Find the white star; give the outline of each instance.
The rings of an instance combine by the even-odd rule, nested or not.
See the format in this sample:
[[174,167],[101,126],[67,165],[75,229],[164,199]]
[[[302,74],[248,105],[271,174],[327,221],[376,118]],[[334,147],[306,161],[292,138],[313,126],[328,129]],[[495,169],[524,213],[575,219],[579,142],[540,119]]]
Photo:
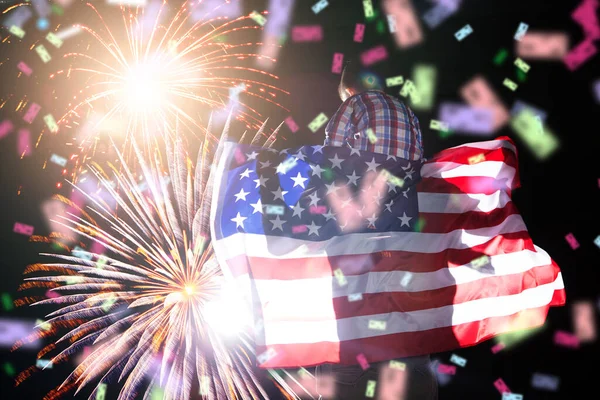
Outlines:
[[248,161],[249,160],[257,159],[256,158],[258,154],[258,153],[254,151],[252,153],[248,154],[245,155],[248,157]]
[[297,216],[301,219],[302,218],[301,215],[302,211],[306,210],[305,209],[301,207],[299,202],[294,206],[293,207],[294,212],[292,216]]
[[279,152],[279,154],[285,154],[283,153],[287,154],[289,150],[289,147],[288,149],[284,149]]
[[331,213],[331,209],[326,213],[322,215],[326,218],[326,222],[327,221],[332,218],[337,221],[337,219],[333,213]]
[[241,217],[240,213],[238,212],[236,217],[231,219],[231,221],[236,222],[236,228],[240,227],[244,230],[243,221],[248,218],[246,217]]
[[390,159],[394,159],[392,160],[397,161],[396,157],[392,155],[388,155],[388,156],[386,160],[386,161]]
[[341,163],[343,160],[344,159],[339,159],[337,156],[337,152],[334,156],[334,158],[330,158],[329,161],[331,161],[333,165],[332,168],[335,168],[336,166],[342,170]]
[[311,225],[306,225],[309,231],[308,235],[314,234],[318,236],[319,236],[318,229],[320,229],[321,226],[316,225],[313,220],[311,223]]
[[246,201],[246,196],[251,192],[244,192],[244,189],[242,188],[239,193],[235,194],[236,199],[235,203],[236,202],[241,199],[245,201]]
[[278,153],[278,150],[271,148],[267,148],[267,151],[274,153]]
[[406,191],[403,191],[403,193],[404,197],[408,198],[407,194],[410,189],[409,187]]
[[373,196],[373,197],[379,206],[381,200],[384,198],[378,191],[377,195]]
[[315,205],[315,207],[320,199],[318,197],[317,192],[314,192],[314,193],[309,196],[308,196],[311,200],[309,205]]
[[258,188],[260,186],[266,187],[266,181],[267,181],[271,178],[265,178],[261,175],[260,174],[259,179],[252,180],[256,183],[256,187],[254,188]]
[[386,181],[386,182],[388,186],[388,193],[392,191],[395,191],[393,192],[397,193],[396,189],[396,185],[393,183],[389,181]]
[[361,178],[360,177],[360,174],[358,177],[355,173],[355,171],[354,170],[352,175],[347,175],[347,176],[349,180],[348,184],[352,183],[353,184],[356,186],[357,186],[357,179]]
[[319,178],[321,178],[321,173],[326,170],[322,169],[319,165],[314,165],[314,167],[311,163],[310,166],[312,170],[312,176],[317,175],[318,175]]
[[350,156],[354,154],[358,154],[356,155],[360,156],[360,151],[358,149],[352,148],[351,148],[350,152]]
[[250,204],[254,209],[253,214],[257,212],[263,213],[263,207],[260,197],[257,202],[258,203]]
[[342,202],[342,208],[344,208],[349,205],[349,204],[353,202],[353,198],[351,197],[349,197],[349,198]]
[[410,227],[409,222],[412,218],[413,217],[407,217],[405,212],[403,212],[403,217],[396,217],[402,221],[401,226],[401,227],[406,224],[409,228]]
[[279,229],[282,231],[283,231],[282,225],[287,221],[283,220],[280,220],[280,219],[279,215],[277,215],[275,220],[269,220],[273,225],[272,230]]
[[373,216],[369,218],[365,218],[369,221],[369,227],[375,227],[375,222],[377,219],[376,215],[374,213]]
[[277,200],[279,197],[282,201],[286,201],[284,199],[284,195],[288,193],[288,191],[282,191],[282,190],[281,186],[277,191],[271,191],[274,195],[274,200]]
[[271,166],[271,162],[269,161],[265,161],[267,162],[259,162],[261,165],[260,169],[266,168]]
[[242,173],[240,175],[240,180],[245,177],[249,178],[249,174],[252,172],[254,172],[253,170],[249,170],[247,167],[246,170]]
[[304,160],[306,156],[307,155],[304,155],[301,151],[301,150],[293,156],[297,159],[301,159],[299,160],[306,161]]
[[385,204],[386,208],[387,211],[392,212],[391,209],[392,204],[393,206],[394,201],[392,200],[390,200],[390,202]]
[[296,165],[297,161],[296,159],[292,158],[288,158],[278,165],[275,172],[285,174]]
[[411,164],[412,163],[408,162],[407,167],[401,167],[402,169],[406,171],[407,170],[411,169]]
[[324,146],[323,146],[315,145],[317,146],[312,146],[313,150],[313,154],[319,153],[323,154],[322,151],[322,150]]
[[368,168],[366,172],[371,171],[377,172],[376,169],[380,164],[379,163],[375,163],[374,157],[373,157],[371,162],[365,162],[369,168]]
[[359,211],[358,209],[356,210],[360,217],[363,217],[362,211],[364,210],[366,206],[364,204],[363,206]]
[[406,177],[408,179],[412,179],[412,174],[415,173],[414,169],[410,168],[412,169],[409,171],[405,171]]
[[304,189],[305,189],[305,186],[304,181],[308,180],[308,178],[303,178],[300,173],[299,171],[296,177],[291,177],[291,178],[294,182],[294,183],[293,187],[300,186]]
[[329,193],[334,192],[340,188],[338,187],[337,186],[336,188],[335,183],[331,183],[333,184],[325,184],[326,188],[327,186],[327,190],[326,194],[331,194]]

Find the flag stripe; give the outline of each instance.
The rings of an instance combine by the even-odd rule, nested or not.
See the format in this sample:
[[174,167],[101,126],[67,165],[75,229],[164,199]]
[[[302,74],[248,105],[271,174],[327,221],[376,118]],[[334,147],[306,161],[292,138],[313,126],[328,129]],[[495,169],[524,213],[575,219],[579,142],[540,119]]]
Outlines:
[[[285,259],[311,257],[327,257],[352,254],[366,254],[381,251],[401,251],[425,253],[435,253],[448,249],[465,249],[488,242],[490,238],[505,234],[526,231],[526,227],[520,215],[512,213],[502,223],[496,226],[467,230],[456,230],[446,233],[395,232],[375,233],[356,233],[334,237],[328,240],[317,242],[287,237],[283,238],[254,234],[240,233],[218,241],[215,245],[215,249],[227,259],[240,255],[251,257],[275,258],[281,260]],[[381,239],[385,239],[385,248],[381,248]]]
[[[535,287],[525,289],[519,293],[507,296],[487,297],[459,304],[446,305],[441,307],[404,312],[397,312],[364,316],[364,315],[334,320],[316,321],[270,321],[266,341],[271,344],[316,343],[323,341],[343,341],[404,332],[421,332],[426,330],[484,320],[488,318],[512,315],[524,309],[541,307],[550,304],[555,291],[563,289],[562,279],[559,272],[556,281]],[[385,331],[369,329],[369,320],[375,320],[379,318],[387,321]],[[264,340],[257,343],[264,346]]]
[[[408,286],[403,286],[397,278],[398,273],[372,273],[349,280],[348,286],[356,290],[347,290],[347,294],[362,293],[362,300],[350,302],[347,296],[339,297],[340,291],[337,283],[331,280],[318,280],[299,282],[290,289],[290,285],[283,285],[268,296],[262,296],[260,300],[263,307],[262,317],[265,322],[308,321],[330,321],[358,316],[368,316],[374,320],[381,320],[377,316],[400,310],[407,312],[444,307],[449,304],[459,304],[488,297],[490,293],[480,291],[483,285],[497,288],[493,296],[506,296],[520,293],[524,287],[531,288],[554,282],[560,271],[551,264],[543,266],[533,267],[521,273],[483,277],[477,280],[457,283],[453,285],[450,276],[446,278],[445,287],[427,290],[422,288],[428,285],[423,276],[415,276]],[[271,290],[271,285],[262,285],[263,282],[255,281],[258,290]],[[381,290],[373,290],[373,283],[381,284]],[[288,295],[278,295],[285,289],[289,290]],[[420,291],[413,287],[413,281],[420,286]],[[438,286],[445,283],[441,282],[432,286]],[[309,289],[310,295],[306,294]]]
[[[490,194],[470,194],[426,193],[422,192],[418,193],[419,211],[422,213],[439,213],[458,214],[471,211],[478,211],[489,212],[498,208],[502,208],[511,202],[510,197],[503,191],[498,190]],[[457,216],[450,216],[455,218]]]
[[[487,318],[477,321],[415,332],[408,332],[393,334],[382,333],[382,335],[342,342],[329,342],[282,344],[268,345],[277,353],[275,357],[260,365],[263,368],[281,368],[302,366],[312,366],[327,362],[348,365],[357,365],[356,357],[360,354],[366,355],[367,361],[372,363],[401,357],[416,356],[447,351],[462,347],[467,347],[480,343],[497,335],[519,329],[529,329],[543,325],[550,306],[562,305],[565,301],[564,290],[559,290],[554,293],[551,303],[546,305],[522,311],[516,314],[505,316]],[[263,353],[268,348],[263,345],[257,345],[257,354]]]

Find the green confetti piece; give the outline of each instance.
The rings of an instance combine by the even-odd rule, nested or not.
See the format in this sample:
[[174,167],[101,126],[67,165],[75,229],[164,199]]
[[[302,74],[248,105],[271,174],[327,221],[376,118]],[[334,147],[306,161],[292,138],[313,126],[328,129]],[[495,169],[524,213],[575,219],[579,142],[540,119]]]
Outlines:
[[386,31],[386,25],[384,21],[382,20],[378,20],[376,25],[376,29],[377,33],[382,34],[384,34]]
[[547,127],[543,127],[537,119],[534,113],[531,110],[525,109],[511,119],[511,127],[525,143],[538,159],[544,160],[557,150],[559,146],[559,141],[556,137]]
[[151,395],[151,400],[163,400],[164,396],[164,391],[162,388],[158,387],[155,386],[152,390]]
[[450,130],[447,131],[441,130],[439,134],[439,137],[443,139],[445,139],[451,135],[452,133],[452,131]]
[[495,65],[500,65],[504,62],[508,55],[508,51],[505,49],[501,49],[497,54],[494,59],[493,61]]
[[10,294],[6,293],[4,293],[3,292],[2,297],[3,309],[4,307],[5,311],[9,311],[13,309],[14,307],[14,305],[11,297]]
[[417,232],[421,232],[423,229],[426,223],[425,219],[421,217],[416,221],[416,222],[414,226],[414,231]]
[[496,343],[502,343],[505,345],[504,349],[506,349],[517,346],[533,336],[541,332],[545,329],[545,325],[530,329],[524,329],[498,335],[495,338]]
[[52,13],[53,11],[56,15],[61,16],[64,14],[64,10],[59,6],[55,4],[54,3],[51,7]]
[[525,82],[527,77],[527,74],[520,69],[518,67],[516,70],[517,79],[521,82]]
[[15,368],[10,363],[6,362],[3,366],[5,372],[8,376],[13,377],[15,374]]

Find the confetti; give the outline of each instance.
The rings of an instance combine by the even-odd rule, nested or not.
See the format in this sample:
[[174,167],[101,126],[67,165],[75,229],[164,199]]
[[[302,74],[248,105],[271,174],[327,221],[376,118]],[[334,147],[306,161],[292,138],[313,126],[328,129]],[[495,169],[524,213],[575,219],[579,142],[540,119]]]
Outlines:
[[456,366],[451,366],[443,364],[439,364],[437,369],[439,373],[443,374],[454,375],[456,374]]
[[329,119],[324,113],[320,113],[308,126],[310,130],[314,133],[322,127]]
[[360,365],[363,370],[367,370],[370,366],[366,359],[365,355],[361,353],[356,358]]
[[372,380],[368,380],[367,382],[367,386],[365,394],[365,396],[369,398],[373,398],[375,395],[376,381]]
[[335,278],[336,278],[339,285],[339,286],[343,286],[347,284],[347,281],[342,271],[338,268],[333,271],[334,273]]
[[391,360],[388,367],[399,370],[404,371],[406,370],[406,364],[402,362],[394,360]]
[[348,301],[350,302],[359,301],[363,299],[363,298],[361,293],[356,293],[354,294],[349,294],[348,297]]
[[569,44],[569,39],[566,33],[555,33],[529,32],[523,36],[521,40],[516,42],[516,54],[521,58],[538,59],[555,60],[559,60],[563,58],[567,55]]
[[529,25],[522,22],[521,22],[518,27],[516,32],[514,36],[514,39],[518,41],[522,41],[521,40],[526,33],[528,29]]
[[3,365],[3,368],[5,372],[9,377],[13,377],[14,376],[16,372],[14,367],[9,362],[5,362]]
[[96,400],[105,400],[106,398],[107,384],[103,383],[100,383],[97,388],[96,395]]
[[51,114],[47,114],[47,115],[43,117],[43,119],[46,125],[52,134],[58,132],[59,129],[57,124],[54,118]]
[[494,385],[500,393],[508,393],[512,392],[510,390],[502,379],[503,378],[498,378],[494,383]]
[[67,159],[63,157],[61,157],[55,154],[52,154],[50,158],[50,162],[54,163],[60,166],[65,167],[67,163]]
[[26,34],[24,30],[17,26],[16,25],[12,25],[9,30],[10,33],[16,36],[21,39],[23,39],[25,35]]
[[565,347],[574,349],[578,349],[580,346],[579,340],[576,335],[563,331],[556,331],[553,338],[555,344]]
[[294,26],[292,29],[292,41],[297,42],[318,42],[323,40],[323,31],[321,25],[312,25],[310,26]]
[[102,305],[102,310],[103,308],[104,312],[108,312],[112,306],[116,303],[117,299],[116,297],[112,297],[105,301],[104,301]]
[[365,18],[369,19],[374,17],[374,12],[372,2],[371,0],[363,0],[363,6]]
[[259,364],[264,364],[268,361],[270,360],[277,355],[277,354],[274,348],[270,347],[269,346],[268,350],[258,355],[257,358]]
[[30,130],[23,128],[18,130],[18,134],[17,149],[18,153],[21,157],[25,156],[29,156],[31,154],[30,141]]
[[267,21],[267,19],[262,15],[256,11],[252,11],[250,14],[250,18],[252,19],[258,24],[262,26],[264,26]]
[[507,57],[508,55],[508,51],[505,49],[501,49],[495,56],[493,61],[495,65],[501,65]]
[[60,38],[53,33],[51,32],[49,32],[46,37],[46,40],[56,47],[56,48],[60,48],[62,46],[63,42]]
[[285,213],[284,207],[280,205],[265,205],[266,209],[265,212],[266,214],[277,215],[284,215]]
[[459,41],[461,41],[472,33],[473,33],[473,31],[472,27],[468,24],[466,25],[454,34],[455,38]]
[[428,26],[432,29],[437,27],[446,20],[457,11],[458,7],[449,7],[441,2],[429,10],[423,15],[423,19]]
[[559,378],[555,376],[551,375],[544,374],[538,373],[534,373],[532,376],[531,384],[533,388],[546,390],[554,392],[558,390],[559,382]]
[[490,108],[478,106],[473,106],[456,103],[443,103],[440,105],[438,118],[445,123],[446,130],[458,131],[462,133],[485,134],[493,133],[494,127],[494,111]]
[[446,131],[450,128],[449,127],[447,123],[435,120],[431,120],[430,123],[430,129],[436,130],[439,131],[441,130]]
[[334,53],[332,65],[332,73],[340,74],[342,71],[344,56],[342,53]]
[[518,85],[514,82],[511,80],[507,78],[505,78],[502,84],[511,90],[514,91],[517,89]]
[[496,354],[497,353],[506,347],[504,343],[501,342],[495,345],[491,348],[492,353]]
[[[594,241],[594,244],[596,244],[596,246],[600,248],[600,235],[596,237]],[[600,180],[599,183],[600,185]]]
[[420,101],[420,97],[415,85],[413,81],[409,79],[407,79],[404,84],[399,93],[401,96],[406,97],[410,95],[410,100],[415,103],[419,103]]
[[386,322],[384,321],[373,320],[369,320],[368,327],[369,329],[380,330],[385,330],[386,328]]
[[377,138],[372,129],[373,128],[368,128],[366,132],[368,139],[371,144],[375,144],[377,142]]
[[369,66],[384,60],[388,57],[388,53],[386,49],[383,45],[379,45],[362,53],[360,57],[361,57],[361,61],[364,66]]
[[308,229],[306,225],[297,225],[292,227],[292,232],[295,233],[302,233],[307,231]]
[[326,206],[322,205],[320,206],[310,206],[309,211],[312,214],[319,214],[321,215],[327,213],[327,209]]
[[523,400],[523,395],[514,393],[510,393],[504,392],[502,395],[502,400]]
[[403,84],[404,83],[404,79],[403,76],[396,76],[394,77],[386,78],[386,86],[389,87],[398,86]]
[[450,359],[450,363],[451,362],[459,366],[464,367],[466,366],[467,360],[454,354],[452,354]]
[[33,122],[41,108],[40,104],[35,103],[31,103],[23,118],[23,120],[29,124]]
[[320,0],[320,1],[313,5],[311,8],[314,14],[317,14],[327,7],[329,4],[327,0]]
[[423,41],[423,34],[413,7],[410,0],[383,0],[383,7],[386,13],[393,16],[396,28],[394,34],[396,45],[401,48],[408,48],[417,45]]
[[36,52],[44,63],[46,63],[50,61],[51,60],[51,56],[50,55],[47,51],[45,47],[41,44],[40,44],[34,48]]
[[29,236],[33,235],[34,229],[34,227],[32,226],[17,222],[16,221],[13,228],[13,232]]
[[5,311],[9,311],[13,309],[14,307],[12,299],[9,293],[2,293],[1,297],[2,299],[3,308]]
[[362,43],[364,36],[365,28],[365,24],[363,24],[357,23],[355,27],[354,35],[353,39],[355,41],[353,42]]
[[[483,108],[492,110],[493,116],[493,122],[492,131],[495,131],[503,126],[509,121],[510,117],[508,112],[496,94],[492,90],[486,80],[482,76],[477,76],[465,84],[460,90],[461,96],[466,100],[468,104],[474,107]],[[442,120],[447,121],[446,119],[441,118]],[[453,129],[451,123],[450,125],[451,129]]]
[[17,68],[27,76],[31,76],[32,72],[32,70],[25,62],[21,61],[17,64]]
[[569,244],[573,250],[574,250],[580,247],[580,245],[572,233],[570,233],[565,236],[566,241],[569,243]]
[[284,120],[289,129],[294,133],[298,131],[299,129],[299,127],[291,116],[289,116]]
[[0,139],[9,134],[13,129],[13,125],[11,121],[9,120],[5,120],[0,123]]
[[36,367],[37,367],[41,369],[52,369],[53,365],[52,360],[38,359],[36,361]]
[[415,66],[413,74],[413,81],[415,85],[417,94],[416,99],[419,101],[414,101],[411,96],[411,106],[416,110],[420,110],[424,111],[429,110],[433,107],[435,88],[437,77],[437,69],[432,65],[428,65],[420,64]]
[[564,61],[570,71],[573,71],[577,69],[597,53],[597,49],[593,42],[590,39],[586,39],[574,48],[565,56]]
[[597,336],[596,329],[595,313],[594,312],[592,303],[588,301],[578,301],[572,305],[573,323],[575,334],[580,343],[589,343],[595,341]]

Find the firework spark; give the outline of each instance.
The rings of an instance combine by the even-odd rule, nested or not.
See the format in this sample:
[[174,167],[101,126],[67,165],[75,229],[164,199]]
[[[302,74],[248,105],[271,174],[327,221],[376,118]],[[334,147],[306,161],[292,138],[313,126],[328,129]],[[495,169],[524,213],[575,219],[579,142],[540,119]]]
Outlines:
[[[26,342],[51,337],[61,332],[63,336],[40,351],[38,359],[59,352],[49,360],[54,364],[61,363],[91,347],[91,352],[60,386],[47,395],[45,399],[53,399],[75,388],[77,392],[90,383],[99,381],[90,398],[117,379],[123,383],[118,399],[130,399],[145,391],[146,400],[154,388],[161,387],[166,399],[187,399],[195,397],[198,388],[209,399],[269,398],[253,371],[253,350],[251,314],[226,288],[221,270],[214,256],[210,241],[209,220],[213,181],[211,163],[218,158],[229,129],[231,116],[217,145],[206,138],[201,146],[196,164],[187,156],[184,143],[179,136],[168,146],[166,160],[153,148],[159,141],[145,143],[145,152],[133,143],[137,161],[147,184],[147,189],[141,189],[125,158],[117,151],[121,166],[109,165],[116,185],[111,184],[108,173],[93,165],[87,166],[117,203],[113,210],[103,202],[84,192],[90,206],[79,216],[71,212],[58,221],[71,231],[109,250],[105,255],[80,250],[78,255],[43,254],[60,259],[58,263],[35,264],[27,267],[25,274],[42,273],[39,277],[27,278],[21,289],[41,287],[54,295],[38,302],[35,297],[22,298],[18,304],[57,305],[62,307],[50,314],[31,336],[16,344],[15,349]],[[278,372],[270,371],[280,390],[291,397],[292,390]],[[225,326],[229,336],[219,330],[224,318],[238,323],[239,327]],[[18,375],[17,383],[21,383],[35,371],[34,366]],[[264,124],[254,137],[253,144],[262,141]],[[266,145],[271,147],[278,129],[268,139]]]

